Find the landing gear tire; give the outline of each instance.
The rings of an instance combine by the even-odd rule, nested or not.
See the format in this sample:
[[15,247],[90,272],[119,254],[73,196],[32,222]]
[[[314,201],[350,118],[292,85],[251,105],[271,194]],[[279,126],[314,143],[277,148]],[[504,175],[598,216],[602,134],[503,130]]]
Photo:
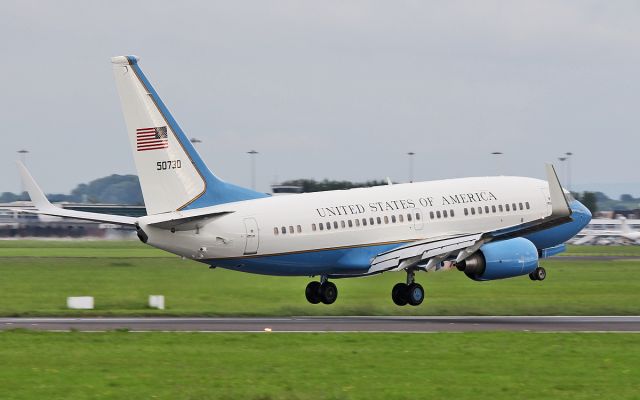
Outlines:
[[305,295],[308,302],[312,304],[317,304],[321,301],[320,296],[320,289],[321,285],[320,282],[316,281],[311,281],[307,286],[305,290]]
[[413,306],[418,306],[423,302],[424,298],[424,289],[420,284],[416,283],[411,283],[413,284],[408,285],[407,296],[408,303]]
[[532,280],[539,281],[543,281],[546,277],[546,270],[542,267],[537,267],[534,271],[529,274],[530,279]]
[[404,283],[399,283],[393,286],[392,293],[392,299],[395,304],[399,306],[405,306],[408,302],[408,285]]
[[322,303],[327,304],[331,304],[335,302],[337,298],[338,294],[337,288],[335,284],[331,282],[327,281],[320,285],[319,296]]

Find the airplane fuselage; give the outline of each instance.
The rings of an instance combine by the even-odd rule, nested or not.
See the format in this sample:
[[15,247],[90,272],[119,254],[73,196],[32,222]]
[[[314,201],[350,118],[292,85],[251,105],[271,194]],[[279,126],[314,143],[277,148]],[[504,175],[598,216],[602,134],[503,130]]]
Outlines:
[[[146,225],[146,219],[153,222],[154,216],[140,219],[140,225],[149,237],[147,243],[179,255],[229,269],[263,274],[312,276],[317,275],[362,274],[367,272],[372,258],[381,253],[414,241],[453,235],[497,230],[538,220],[550,214],[549,184],[542,180],[518,177],[477,177],[445,180],[263,198],[211,207],[210,212],[229,212],[191,229],[170,231]],[[551,234],[537,233],[528,237],[540,249],[555,246],[565,241],[579,231],[581,221],[576,221]],[[575,201],[574,219],[580,218],[581,205]]]

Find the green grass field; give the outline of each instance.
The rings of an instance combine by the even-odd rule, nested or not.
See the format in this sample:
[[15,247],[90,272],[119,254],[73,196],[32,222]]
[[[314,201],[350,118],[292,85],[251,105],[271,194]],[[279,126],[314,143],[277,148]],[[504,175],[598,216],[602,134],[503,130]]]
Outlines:
[[[473,282],[457,271],[418,274],[417,279],[425,287],[427,298],[420,307],[396,307],[390,300],[390,290],[394,283],[404,280],[404,273],[388,273],[368,278],[336,280],[340,294],[337,302],[330,306],[308,304],[304,297],[304,288],[310,278],[268,277],[216,269],[211,271],[206,265],[182,259],[133,241],[125,242],[93,241],[0,241],[0,316],[144,315],[210,316],[250,315],[254,316],[321,315],[624,315],[637,315],[640,311],[640,261],[577,261],[557,259],[543,261],[549,276],[544,282],[532,282],[526,277],[490,282]],[[89,311],[66,310],[66,296],[94,295],[97,309]],[[167,308],[163,311],[146,308],[147,299],[150,294],[165,294]],[[590,249],[592,256],[601,252],[638,252],[636,247],[610,247]],[[568,254],[576,254],[589,248],[572,247]]]
[[0,333],[0,398],[5,399],[259,399],[413,399],[419,398],[466,399],[637,399],[640,392],[640,347],[637,334],[468,333],[458,334],[232,334],[164,333],[46,333],[14,331]]

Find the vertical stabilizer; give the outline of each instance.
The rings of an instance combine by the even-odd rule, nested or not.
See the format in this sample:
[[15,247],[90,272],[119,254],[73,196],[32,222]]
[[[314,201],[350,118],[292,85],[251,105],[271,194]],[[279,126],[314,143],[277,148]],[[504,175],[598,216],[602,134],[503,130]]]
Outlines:
[[120,56],[112,58],[115,78],[144,199],[148,214],[154,214],[186,209],[198,208],[232,202],[265,197],[265,194],[236,186],[222,181],[209,170],[138,66],[138,58],[134,56]]

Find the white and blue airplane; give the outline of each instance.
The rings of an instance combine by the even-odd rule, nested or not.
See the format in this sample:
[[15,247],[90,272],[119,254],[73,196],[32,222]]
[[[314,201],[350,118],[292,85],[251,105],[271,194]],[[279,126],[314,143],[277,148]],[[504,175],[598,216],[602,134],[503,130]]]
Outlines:
[[547,181],[522,177],[474,177],[274,197],[225,182],[212,173],[207,167],[143,73],[135,56],[112,57],[113,70],[148,215],[139,218],[65,210],[51,204],[23,165],[18,163],[24,184],[39,214],[119,224],[134,227],[141,242],[218,268],[268,275],[320,277],[307,285],[305,292],[308,302],[330,304],[337,299],[338,291],[331,279],[368,276],[389,271],[406,271],[406,281],[393,286],[392,298],[396,305],[420,305],[424,298],[424,288],[414,280],[417,271],[436,271],[452,264],[473,280],[484,281],[529,275],[532,280],[543,280],[547,273],[539,264],[539,260],[563,251],[565,242],[581,230],[591,220],[591,212],[562,188],[552,165],[546,165]]

